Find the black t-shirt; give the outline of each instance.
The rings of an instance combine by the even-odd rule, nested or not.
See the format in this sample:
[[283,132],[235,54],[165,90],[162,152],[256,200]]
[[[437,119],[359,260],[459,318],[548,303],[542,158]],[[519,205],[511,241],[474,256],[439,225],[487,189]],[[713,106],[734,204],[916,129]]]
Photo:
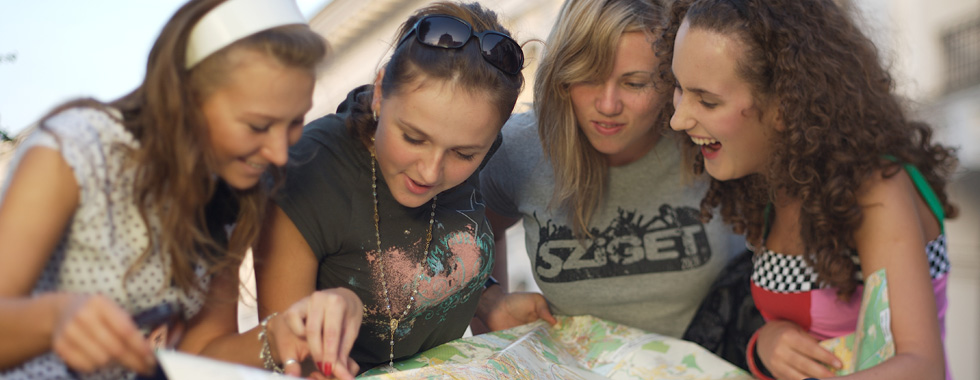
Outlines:
[[[431,202],[416,208],[405,207],[395,201],[381,174],[377,175],[382,254],[377,253],[371,181],[371,157],[366,147],[347,132],[344,122],[347,113],[327,115],[306,125],[302,139],[290,150],[290,163],[286,169],[284,186],[276,195],[278,204],[290,218],[307,241],[318,261],[317,289],[344,287],[353,290],[366,305],[363,322],[350,356],[366,369],[389,361],[390,323],[379,272],[382,259],[393,316],[397,319],[408,304],[413,281],[424,267],[410,313],[399,324],[395,336],[394,359],[405,358],[462,336],[474,314],[486,278],[492,269],[493,236],[485,216],[483,201],[477,190],[477,172],[467,181],[438,195],[428,259],[423,252],[430,216]],[[343,112],[358,90],[353,91],[338,109]]]

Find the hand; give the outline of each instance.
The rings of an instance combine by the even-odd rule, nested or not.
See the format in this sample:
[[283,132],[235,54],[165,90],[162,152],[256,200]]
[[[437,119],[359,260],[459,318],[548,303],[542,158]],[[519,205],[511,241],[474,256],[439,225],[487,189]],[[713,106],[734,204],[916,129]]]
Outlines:
[[[309,379],[322,380],[335,379],[334,375],[332,371],[332,366],[324,367],[318,366],[321,370],[321,372],[314,372],[310,374]],[[352,359],[348,357],[348,364],[346,368],[351,374],[355,374],[359,372],[359,365]]]
[[836,376],[827,366],[839,369],[843,365],[838,358],[831,352],[819,345],[818,341],[794,323],[787,321],[772,321],[766,323],[759,331],[756,345],[760,357],[766,367],[775,378],[782,379],[824,378]]
[[52,340],[52,350],[72,369],[86,374],[113,364],[119,364],[138,373],[151,374],[155,364],[155,359],[150,345],[131,318],[130,314],[107,298],[101,295],[59,294],[60,299]]
[[557,321],[551,313],[546,300],[541,294],[528,292],[512,293],[504,294],[500,286],[492,286],[485,290],[478,307],[478,316],[491,331],[498,331],[529,323],[541,318],[553,326]]
[[[309,355],[324,374],[342,379],[353,379],[359,368],[355,362],[348,357],[361,324],[363,305],[359,298],[350,289],[334,288],[319,291],[295,303],[287,310],[272,320],[282,319],[283,324],[270,322],[271,338],[275,340],[276,356],[280,361],[301,360]],[[284,366],[284,373],[296,376],[302,375],[299,363],[295,361]]]

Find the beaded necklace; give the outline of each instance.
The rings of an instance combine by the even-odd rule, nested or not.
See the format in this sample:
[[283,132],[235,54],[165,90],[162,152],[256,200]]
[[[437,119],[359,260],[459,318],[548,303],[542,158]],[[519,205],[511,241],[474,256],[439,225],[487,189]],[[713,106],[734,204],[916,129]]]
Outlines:
[[[393,366],[395,335],[396,330],[399,324],[407,315],[411,308],[418,290],[418,284],[422,277],[423,273],[422,264],[418,264],[418,275],[414,277],[411,289],[409,300],[404,310],[397,319],[392,314],[391,302],[388,293],[384,267],[384,255],[382,253],[379,224],[380,217],[378,211],[377,182],[376,167],[375,163],[376,159],[374,152],[371,149],[372,192],[374,207],[374,222],[377,246],[379,257],[380,274],[388,317],[389,317],[390,339],[390,343],[389,365]],[[428,262],[428,256],[429,248],[432,238],[432,233],[437,196],[433,198],[430,212],[430,216],[424,252],[422,263]]]

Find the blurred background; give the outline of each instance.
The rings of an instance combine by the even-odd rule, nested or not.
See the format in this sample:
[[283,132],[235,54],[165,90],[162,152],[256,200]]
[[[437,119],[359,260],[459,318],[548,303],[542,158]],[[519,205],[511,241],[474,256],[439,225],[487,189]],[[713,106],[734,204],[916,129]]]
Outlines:
[[[950,304],[947,320],[947,355],[955,379],[980,379],[980,268],[980,0],[838,0],[853,6],[866,32],[874,38],[897,81],[899,92],[908,98],[916,115],[932,124],[940,141],[958,147],[961,166],[949,190],[962,211],[959,218],[948,222],[947,229],[952,268],[948,288]],[[50,0],[38,1],[0,0],[0,139],[16,138],[55,104],[81,95],[109,101],[134,89],[142,77],[149,48],[164,22],[184,0]],[[320,75],[308,120],[331,113],[352,87],[371,82],[389,52],[399,23],[430,0],[297,0],[312,27],[329,39],[333,55]],[[485,0],[481,3],[497,12],[519,42],[525,42],[527,86],[516,111],[527,110],[533,99],[529,91],[543,44],[561,4],[561,0]],[[520,224],[508,231],[510,286],[512,290],[536,290],[523,242]],[[5,174],[4,164],[13,143],[0,143],[0,176]],[[245,311],[241,318],[244,327],[255,324],[254,312]],[[244,265],[243,278],[251,278],[250,266]]]

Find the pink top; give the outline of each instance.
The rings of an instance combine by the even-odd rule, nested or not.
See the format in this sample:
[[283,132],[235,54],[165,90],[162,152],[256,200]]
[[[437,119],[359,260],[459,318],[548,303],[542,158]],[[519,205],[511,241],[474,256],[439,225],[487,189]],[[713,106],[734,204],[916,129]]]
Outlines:
[[[764,248],[758,249],[749,246],[755,253],[751,288],[754,302],[766,320],[789,320],[799,325],[817,339],[822,340],[850,334],[856,329],[863,286],[859,286],[848,301],[842,301],[837,296],[837,289],[821,286],[815,270],[806,264],[802,256],[777,253]],[[941,235],[926,245],[926,252],[929,260],[931,277],[936,300],[941,336],[945,340],[945,318],[948,302],[946,295],[947,278],[950,266],[947,253],[945,235]],[[851,257],[860,267],[860,260],[856,254]],[[947,379],[951,379],[947,364]],[[859,269],[855,276],[862,277]]]

